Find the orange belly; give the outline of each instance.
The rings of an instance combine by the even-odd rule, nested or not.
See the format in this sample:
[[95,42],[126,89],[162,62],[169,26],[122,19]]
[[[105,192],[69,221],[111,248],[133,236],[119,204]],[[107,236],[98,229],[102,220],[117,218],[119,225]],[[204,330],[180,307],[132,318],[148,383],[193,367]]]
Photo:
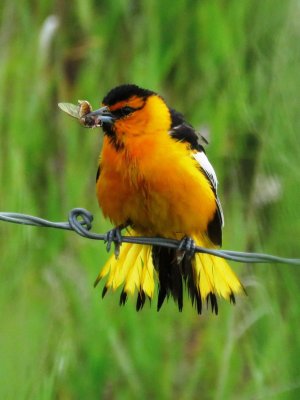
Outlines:
[[105,216],[110,218],[115,225],[119,225],[127,221],[131,221],[137,231],[143,234],[167,236],[171,237],[179,233],[190,235],[197,233],[204,233],[207,229],[208,222],[212,219],[216,209],[215,198],[209,183],[201,171],[198,165],[185,145],[167,137],[160,140],[156,138],[143,136],[125,144],[125,149],[117,151],[105,137],[101,158],[101,173],[97,183],[97,194],[100,206]]

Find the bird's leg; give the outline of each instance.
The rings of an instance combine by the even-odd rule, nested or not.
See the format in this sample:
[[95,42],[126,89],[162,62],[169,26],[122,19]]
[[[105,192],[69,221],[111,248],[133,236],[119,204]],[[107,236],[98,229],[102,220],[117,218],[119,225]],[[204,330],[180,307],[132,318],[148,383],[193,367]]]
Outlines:
[[177,262],[180,263],[183,259],[185,255],[190,259],[194,256],[195,250],[196,245],[194,240],[190,237],[186,236],[185,237],[181,239],[180,243],[176,251]]
[[122,243],[122,237],[121,233],[122,229],[125,229],[129,224],[130,223],[125,223],[113,228],[106,233],[106,237],[104,241],[105,244],[106,242],[106,250],[109,252],[111,248],[112,243],[114,243],[115,247],[114,252],[116,258],[118,258],[120,253],[120,247]]

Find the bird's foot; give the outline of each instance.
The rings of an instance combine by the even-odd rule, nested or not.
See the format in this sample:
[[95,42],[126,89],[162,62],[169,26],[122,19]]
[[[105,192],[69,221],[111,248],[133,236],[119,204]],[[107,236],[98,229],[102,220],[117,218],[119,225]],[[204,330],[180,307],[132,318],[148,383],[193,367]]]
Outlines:
[[106,237],[104,241],[105,244],[106,242],[106,250],[109,252],[111,248],[112,243],[114,243],[115,248],[114,251],[115,257],[118,258],[120,253],[120,247],[122,243],[122,238],[121,231],[124,227],[125,226],[121,225],[110,230],[106,233]]
[[190,259],[194,256],[195,250],[196,245],[194,240],[190,237],[185,236],[181,241],[176,252],[177,262],[179,263],[183,260],[184,256],[186,256]]

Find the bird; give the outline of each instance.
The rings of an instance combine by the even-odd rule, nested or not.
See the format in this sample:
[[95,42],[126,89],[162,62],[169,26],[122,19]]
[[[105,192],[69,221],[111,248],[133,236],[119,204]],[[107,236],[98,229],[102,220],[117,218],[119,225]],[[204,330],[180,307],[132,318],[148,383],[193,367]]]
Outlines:
[[[181,113],[170,107],[162,96],[151,90],[145,89],[133,84],[123,84],[110,90],[103,100],[100,108],[85,115],[86,120],[102,127],[104,135],[96,177],[96,192],[99,204],[104,216],[110,220],[114,227],[108,234],[109,242],[116,242],[116,252],[108,260],[97,277],[95,284],[106,277],[102,298],[110,290],[121,288],[119,305],[124,305],[129,297],[136,295],[136,310],[141,310],[148,298],[151,302],[157,290],[157,311],[161,308],[166,299],[172,298],[182,312],[186,290],[189,299],[200,315],[205,304],[218,315],[218,297],[224,298],[235,304],[235,295],[245,291],[242,283],[224,259],[208,254],[194,252],[195,245],[214,249],[222,246],[222,229],[224,225],[224,217],[220,200],[217,193],[218,183],[216,174],[206,155],[203,139]],[[122,243],[121,230],[125,228],[128,236],[144,236],[177,239],[180,244],[176,250],[158,245],[153,246],[128,243]]]

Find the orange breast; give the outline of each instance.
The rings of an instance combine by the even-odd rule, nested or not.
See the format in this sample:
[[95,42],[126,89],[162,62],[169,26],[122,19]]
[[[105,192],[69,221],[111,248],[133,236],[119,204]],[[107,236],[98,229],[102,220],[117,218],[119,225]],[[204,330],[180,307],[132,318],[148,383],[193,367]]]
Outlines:
[[101,158],[101,174],[97,184],[97,194],[100,206],[105,216],[110,218],[114,224],[118,225],[130,220],[138,231],[149,235],[174,236],[178,232],[188,235],[205,232],[208,224],[215,212],[216,208],[215,198],[209,183],[190,153],[185,144],[174,141],[167,133],[160,135],[142,135],[131,139],[126,142],[123,150],[116,151],[105,136]]

